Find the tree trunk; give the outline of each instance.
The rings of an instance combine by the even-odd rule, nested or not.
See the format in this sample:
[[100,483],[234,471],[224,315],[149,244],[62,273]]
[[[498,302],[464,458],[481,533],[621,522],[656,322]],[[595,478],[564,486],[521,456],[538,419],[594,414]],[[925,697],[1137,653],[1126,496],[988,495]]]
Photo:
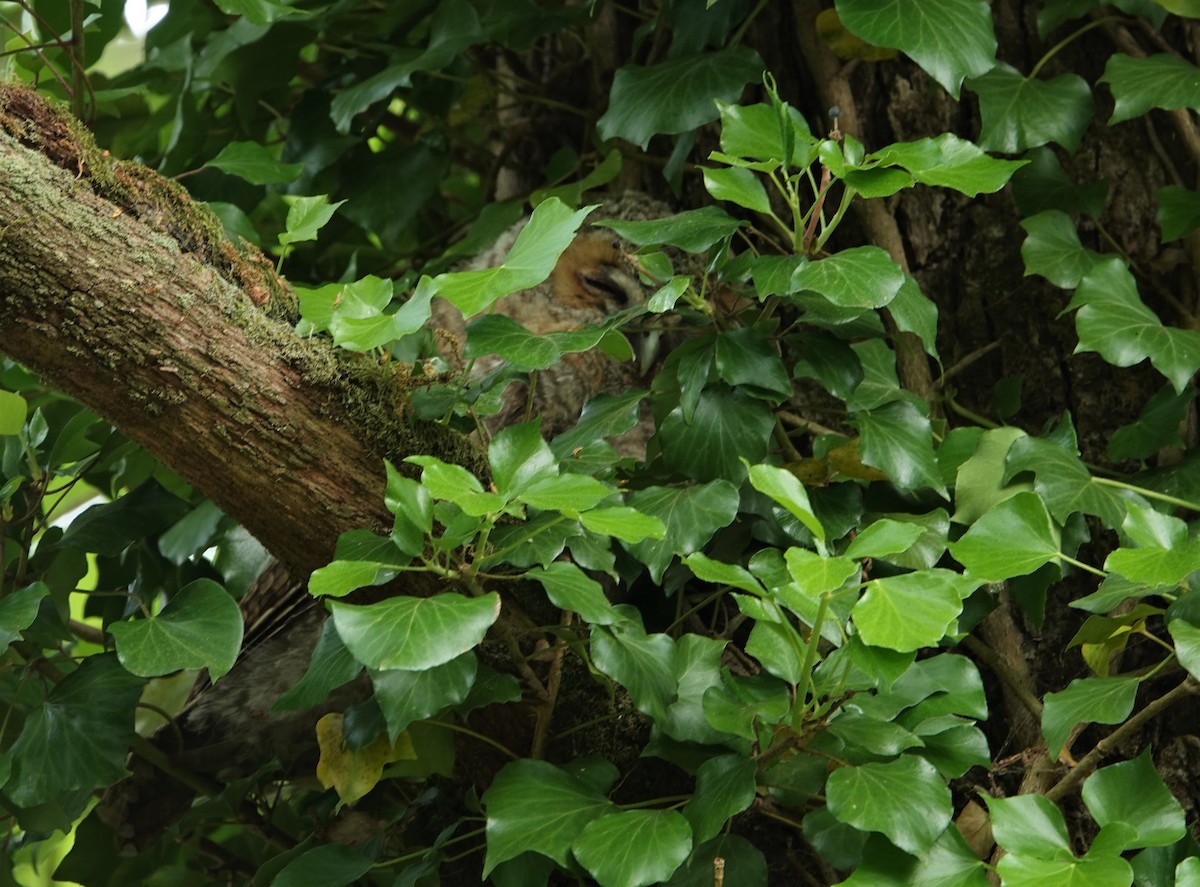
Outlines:
[[[172,468],[253,533],[276,557],[305,572],[327,563],[338,534],[352,528],[385,526],[383,458],[399,463],[408,454],[433,454],[478,470],[478,455],[466,439],[440,426],[409,419],[402,380],[365,358],[335,351],[326,340],[299,338],[274,305],[259,306],[269,288],[279,286],[262,255],[241,256],[227,244],[180,244],[177,218],[162,226],[165,212],[116,203],[96,192],[107,177],[131,179],[181,202],[169,209],[211,227],[217,224],[204,208],[192,205],[149,170],[111,163],[81,136],[63,135],[54,144],[30,138],[68,168],[0,133],[0,349],[99,414]],[[8,90],[2,120],[10,133],[23,118],[32,126],[54,113],[34,96],[20,106]],[[210,260],[215,254],[235,257],[233,273]],[[69,137],[80,141],[65,150]]]

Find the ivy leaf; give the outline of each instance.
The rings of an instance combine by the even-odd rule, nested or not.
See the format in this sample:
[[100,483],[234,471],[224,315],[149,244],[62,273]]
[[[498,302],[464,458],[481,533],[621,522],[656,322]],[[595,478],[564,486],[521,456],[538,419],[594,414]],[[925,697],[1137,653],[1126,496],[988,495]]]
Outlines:
[[466,699],[475,681],[479,662],[471,651],[442,664],[418,670],[393,669],[372,671],[371,676],[375,699],[387,725],[387,740],[392,744],[415,721],[426,719],[451,706],[456,705]]
[[1038,794],[1022,794],[1009,798],[993,798],[985,796],[996,841],[1011,853],[1038,858],[1071,858],[1071,844],[1061,812],[1051,801]]
[[705,484],[665,487],[649,487],[630,493],[628,503],[642,513],[656,517],[664,523],[665,531],[661,539],[649,539],[625,547],[647,567],[653,580],[658,584],[675,554],[687,555],[697,551],[709,542],[717,530],[729,525],[736,517],[739,501],[738,489],[727,480],[719,479]]
[[970,197],[974,197],[981,193],[993,193],[1003,187],[1016,170],[1025,165],[1026,160],[1008,161],[990,157],[976,145],[949,133],[944,133],[936,137],[889,145],[870,156],[882,164],[899,166],[908,170],[916,181],[929,185],[952,188]]
[[759,389],[773,396],[772,400],[792,395],[792,388],[790,378],[781,358],[772,343],[760,328],[754,327],[744,327],[739,329],[722,332],[716,338],[714,358],[717,371],[721,379],[732,387],[744,386],[750,389]]
[[386,765],[401,759],[414,759],[416,755],[408,737],[390,738],[382,733],[362,747],[354,747],[346,736],[345,719],[342,713],[330,713],[321,717],[315,726],[320,755],[316,770],[317,777],[323,787],[336,789],[340,804],[351,804],[368,794],[379,781]]
[[853,414],[851,421],[859,430],[861,435],[860,450],[863,463],[880,470],[902,489],[918,489],[925,486],[943,493],[944,488],[932,446],[932,427],[928,417],[920,413],[910,401],[903,400],[887,403],[874,409]]
[[756,728],[761,724],[777,724],[786,716],[792,705],[791,689],[786,683],[770,675],[762,674],[749,677],[736,677],[727,673],[722,675],[722,683],[706,688],[702,701],[704,716],[712,727],[719,731],[752,740],[756,738]]
[[432,456],[409,456],[404,461],[423,466],[421,482],[434,498],[452,502],[470,516],[478,517],[502,509],[505,499],[496,493],[485,492],[478,478],[461,466],[444,462]]
[[885,558],[889,555],[908,550],[925,532],[925,527],[914,523],[906,523],[886,518],[875,521],[861,530],[845,551],[845,556],[852,558]]
[[499,772],[481,799],[487,814],[487,849],[483,872],[485,878],[498,864],[530,851],[549,857],[565,867],[570,863],[570,846],[588,823],[613,809],[613,805],[597,787],[546,762],[525,759],[510,762]]
[[950,624],[962,611],[962,601],[982,582],[948,570],[933,569],[869,580],[865,592],[852,609],[854,622],[865,644],[905,652],[936,645],[946,634]]
[[923,759],[905,755],[893,761],[836,768],[828,777],[826,792],[829,811],[838,819],[861,830],[882,832],[895,846],[918,857],[930,849],[949,823],[953,809],[949,790],[935,768]]
[[910,887],[915,884],[924,887],[988,887],[989,883],[984,864],[966,842],[958,828],[948,828],[938,839],[929,851],[917,858],[905,853],[881,838],[873,836],[868,839],[861,863],[847,879],[840,883],[846,887]]
[[129,673],[118,663],[115,653],[87,656],[77,669],[52,688],[44,703],[28,713],[19,736],[9,751],[12,767],[4,789],[12,803],[24,808],[48,802],[67,791],[89,790],[115,782],[125,775],[124,763],[134,732],[133,715],[146,681]]
[[550,446],[554,454],[561,460],[568,459],[574,452],[594,443],[598,440],[621,434],[633,428],[638,422],[641,403],[647,392],[638,388],[617,394],[601,394],[587,402],[576,425],[551,441]]
[[[725,154],[750,160],[784,162],[796,168],[803,168],[811,162],[817,141],[812,135],[807,123],[799,112],[789,105],[780,111],[768,104],[741,105],[718,102],[721,123],[720,146]],[[784,142],[791,143],[791,157],[784,157],[788,152]]]
[[468,339],[464,355],[469,359],[496,353],[520,371],[542,370],[554,365],[561,356],[560,350],[549,337],[539,336],[508,316],[496,314],[488,314],[471,321],[466,328]]
[[1079,186],[1069,178],[1063,170],[1053,149],[1043,147],[1032,150],[1025,156],[1030,164],[1017,171],[1012,178],[1014,198],[1023,214],[1030,215],[1047,210],[1053,209],[1068,213],[1081,213],[1094,219],[1099,217],[1108,191],[1108,183],[1103,180]]
[[967,84],[979,97],[982,124],[978,145],[985,150],[1016,154],[1055,141],[1071,154],[1075,152],[1094,112],[1094,104],[1088,83],[1076,74],[1063,74],[1049,81],[1027,78],[1007,64],[1001,63],[986,74]]
[[700,394],[693,417],[686,421],[682,407],[674,408],[661,423],[658,434],[664,456],[676,470],[701,481],[721,478],[738,482],[746,475],[742,459],[758,462],[766,454],[775,422],[769,406],[758,399],[719,384],[707,386]]
[[478,645],[500,613],[500,597],[493,592],[473,599],[454,593],[442,593],[429,598],[397,597],[361,607],[333,601],[330,607],[340,638],[357,660],[369,668],[416,670],[427,669],[446,663]]
[[990,10],[984,0],[840,0],[835,5],[844,27],[868,44],[897,49],[909,56],[957,99],[964,78],[982,75],[994,65],[997,45]]
[[1158,54],[1143,58],[1134,58],[1122,53],[1115,53],[1110,56],[1100,81],[1109,83],[1115,99],[1115,106],[1109,123],[1113,124],[1142,115],[1152,108],[1171,110],[1183,108],[1200,109],[1200,69],[1174,54]]
[[822,545],[825,540],[825,530],[813,511],[806,490],[794,474],[784,469],[768,465],[753,465],[748,468],[749,482],[758,491],[768,496],[784,508],[806,527]]
[[23,631],[32,625],[38,613],[42,599],[51,593],[49,588],[44,582],[35,582],[26,587],[0,598],[0,651],[7,648],[12,642],[18,639]]
[[638,623],[623,621],[615,624],[594,630],[591,636],[591,653],[596,668],[625,687],[638,710],[658,721],[663,720],[667,708],[676,696],[676,684],[672,664],[674,653],[674,641],[666,634],[647,635]]
[[1078,512],[1099,516],[1107,527],[1119,527],[1126,514],[1125,502],[1115,488],[1095,482],[1076,452],[1050,439],[1018,435],[1008,451],[1004,478],[1006,482],[1022,472],[1034,472],[1036,491],[1053,517],[1061,524],[1065,523],[1072,513]]
[[719,834],[728,819],[748,808],[756,797],[756,770],[753,760],[741,755],[727,754],[707,759],[697,770],[695,791],[682,812],[690,824],[696,843],[702,843]]
[[531,484],[522,492],[517,495],[516,499],[540,510],[556,510],[573,516],[594,507],[615,494],[615,490],[588,475],[564,474],[558,476],[546,477]]
[[1086,885],[1090,887],[1129,887],[1133,882],[1133,871],[1126,860],[1115,854],[1094,854],[1090,852],[1078,860],[1074,857],[1046,859],[1024,856],[1014,853],[1005,856],[998,864],[996,870],[1005,884],[1018,884],[1073,885]]
[[362,670],[362,666],[344,646],[332,619],[326,619],[308,668],[302,679],[279,697],[272,706],[272,712],[288,711],[309,708],[325,700],[331,691],[356,678]]
[[1200,569],[1200,539],[1187,542],[1169,547],[1149,546],[1134,548],[1118,548],[1109,554],[1104,565],[1105,570],[1115,572],[1135,583],[1150,586],[1169,586],[1179,584],[1190,574]]
[[967,570],[968,574],[982,581],[994,582],[1031,573],[1060,555],[1060,535],[1040,497],[1033,492],[1020,492],[1000,503],[977,520],[962,538],[948,545],[950,552]]
[[197,579],[183,588],[165,605],[160,613],[149,618],[110,624],[108,629],[114,638],[121,663],[131,672],[142,677],[161,676],[185,669],[206,667],[214,683],[231,669],[241,648],[243,624],[240,608],[235,600],[217,583],[207,579]]
[[672,134],[690,131],[717,118],[719,113],[715,101],[736,102],[745,84],[760,79],[764,66],[757,53],[743,46],[735,46],[724,50],[681,56],[651,67],[627,64],[614,73],[608,111],[597,121],[597,131],[602,139],[622,138],[644,150],[653,135],[661,133]]
[[440,274],[434,280],[440,294],[453,304],[467,317],[474,316],[505,295],[535,286],[549,277],[560,255],[572,241],[583,220],[595,207],[589,206],[574,212],[557,198],[548,198],[536,207],[501,265],[494,268]]
[[1056,758],[1068,736],[1077,723],[1120,724],[1131,714],[1139,681],[1135,678],[1113,677],[1094,677],[1073,680],[1062,692],[1045,694],[1042,727],[1051,758]]
[[552,603],[557,607],[575,612],[586,622],[593,625],[610,625],[622,619],[605,595],[599,583],[589,577],[576,565],[563,561],[559,561],[547,565],[539,571],[531,571],[527,576],[542,585]]
[[705,188],[714,199],[731,202],[739,206],[761,213],[767,213],[771,211],[770,201],[763,185],[757,175],[746,168],[706,168],[702,169]]
[[692,848],[691,830],[684,816],[674,810],[625,810],[604,814],[590,821],[571,845],[576,858],[600,883],[617,887],[643,887],[664,882],[684,862]]
[[696,552],[682,559],[684,564],[702,581],[737,588],[759,597],[766,597],[766,590],[753,574],[743,567],[714,560],[699,552]]
[[842,250],[828,257],[804,263],[792,274],[791,291],[810,290],[818,293],[837,306],[857,308],[878,308],[886,306],[897,294],[905,280],[903,272],[885,251],[876,246],[863,246]]
[[1161,239],[1163,243],[1182,238],[1200,228],[1200,195],[1193,190],[1176,186],[1167,186],[1155,192],[1158,208],[1156,217],[1161,229]]
[[1175,652],[1180,664],[1193,676],[1200,675],[1200,628],[1196,627],[1182,619],[1172,619],[1167,625],[1168,630],[1175,645]]
[[713,245],[730,236],[744,224],[718,207],[711,206],[696,210],[686,211],[664,219],[640,221],[601,220],[596,225],[610,228],[622,237],[639,246],[674,245],[688,252],[703,252]]
[[1136,758],[1108,766],[1093,773],[1083,784],[1082,797],[1091,815],[1101,827],[1114,823],[1123,823],[1132,829],[1136,837],[1120,850],[1172,845],[1186,834],[1186,818],[1182,808],[1163,782],[1150,757],[1150,748],[1146,746]]
[[311,196],[294,198],[286,218],[285,231],[278,236],[279,245],[286,246],[298,242],[316,240],[318,231],[330,221],[336,211],[346,200],[330,204],[327,195]]
[[331,843],[310,848],[287,862],[270,883],[270,887],[341,887],[351,884],[364,875],[373,867],[373,861],[357,849],[343,844]]
[[1096,351],[1109,363],[1121,368],[1135,365],[1148,357],[1153,365],[1172,382],[1176,392],[1182,392],[1200,365],[1200,331],[1164,327],[1156,315],[1142,302],[1132,275],[1120,259],[1113,257],[1100,262],[1083,278],[1066,310],[1078,309],[1075,322],[1080,342],[1075,352]]
[[618,506],[588,510],[580,513],[578,518],[583,527],[591,532],[612,537],[622,541],[636,544],[648,538],[661,539],[665,534],[665,527],[659,519],[627,506]]
[[1046,210],[1021,221],[1021,226],[1029,234],[1021,247],[1021,256],[1025,263],[1025,275],[1040,274],[1056,286],[1066,289],[1074,288],[1101,260],[1101,255],[1083,248],[1074,225],[1067,214],[1058,210]]
[[282,163],[263,145],[257,142],[230,142],[205,166],[214,167],[228,174],[239,177],[252,184],[259,185],[283,183],[295,181],[305,169],[302,163]]
[[904,282],[888,306],[889,311],[899,330],[915,334],[921,341],[926,353],[937,359],[936,337],[938,317],[938,309],[935,303],[924,294],[916,280],[909,275],[905,275]]

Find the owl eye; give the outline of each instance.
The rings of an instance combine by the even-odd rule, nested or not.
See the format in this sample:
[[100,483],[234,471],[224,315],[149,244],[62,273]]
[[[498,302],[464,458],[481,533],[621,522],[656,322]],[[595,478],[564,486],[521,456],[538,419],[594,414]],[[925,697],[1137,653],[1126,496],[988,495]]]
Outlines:
[[580,280],[586,290],[598,296],[607,296],[620,305],[627,305],[630,300],[628,292],[616,281],[602,272],[595,272],[585,271],[580,274]]

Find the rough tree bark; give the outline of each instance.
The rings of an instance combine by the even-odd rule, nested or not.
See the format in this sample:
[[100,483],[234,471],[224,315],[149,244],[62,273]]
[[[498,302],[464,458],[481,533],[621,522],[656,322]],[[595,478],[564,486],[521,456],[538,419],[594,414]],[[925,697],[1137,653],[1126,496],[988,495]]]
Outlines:
[[384,524],[382,460],[425,452],[478,470],[478,454],[468,441],[436,424],[409,420],[404,379],[359,357],[337,352],[325,341],[295,336],[287,307],[289,294],[262,256],[215,241],[220,228],[206,210],[187,203],[185,194],[142,167],[113,163],[84,133],[34,95],[6,87],[0,95],[0,350],[98,413],[172,468],[253,533],[275,557],[305,572],[327,562],[339,532]]

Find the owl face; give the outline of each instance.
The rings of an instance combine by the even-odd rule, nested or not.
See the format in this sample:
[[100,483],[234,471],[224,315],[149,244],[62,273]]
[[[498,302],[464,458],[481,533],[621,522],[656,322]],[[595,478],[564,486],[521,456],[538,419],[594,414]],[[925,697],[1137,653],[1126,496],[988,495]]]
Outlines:
[[551,277],[554,299],[575,308],[596,310],[603,316],[644,301],[644,290],[626,254],[621,241],[604,231],[591,231],[579,235],[560,257]]

